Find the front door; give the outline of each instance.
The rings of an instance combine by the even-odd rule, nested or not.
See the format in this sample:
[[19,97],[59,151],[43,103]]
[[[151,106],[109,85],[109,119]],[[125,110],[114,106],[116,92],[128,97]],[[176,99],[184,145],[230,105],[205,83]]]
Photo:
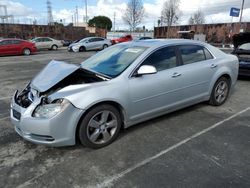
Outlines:
[[184,97],[180,89],[182,85],[183,80],[181,79],[181,75],[178,75],[179,69],[179,64],[178,59],[176,55],[176,49],[173,45],[173,47],[165,47],[157,50],[150,55],[141,65],[153,65],[157,69],[157,73],[148,75],[138,76],[140,77],[132,76],[129,80],[129,85],[130,99],[131,103],[130,106],[132,110],[129,112],[130,120],[135,122],[141,118],[147,118],[164,111],[180,101]]

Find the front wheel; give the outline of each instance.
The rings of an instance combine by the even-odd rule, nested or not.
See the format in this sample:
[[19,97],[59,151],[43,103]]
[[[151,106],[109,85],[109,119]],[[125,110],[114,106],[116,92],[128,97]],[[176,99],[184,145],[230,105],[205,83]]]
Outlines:
[[222,77],[218,79],[215,84],[212,91],[209,102],[211,105],[218,106],[222,105],[226,100],[228,97],[230,89],[230,83],[229,79],[225,78],[226,77]]
[[99,148],[103,147],[113,142],[117,137],[120,130],[122,124],[120,114],[118,110],[114,107],[110,105],[101,105],[94,108],[87,113],[81,122],[78,134],[81,144],[82,144],[88,147],[96,149]]
[[108,48],[108,45],[106,44],[104,44],[102,49],[104,49]]
[[82,45],[79,49],[79,52],[85,52],[86,50],[87,49],[83,46]]

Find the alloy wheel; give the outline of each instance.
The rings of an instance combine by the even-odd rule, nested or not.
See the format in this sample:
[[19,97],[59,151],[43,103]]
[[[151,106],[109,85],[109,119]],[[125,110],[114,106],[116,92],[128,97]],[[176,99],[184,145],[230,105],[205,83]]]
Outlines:
[[114,114],[114,113],[108,110],[104,110],[95,114],[89,121],[87,127],[87,134],[88,138],[92,143],[97,144],[102,144],[106,143],[112,139],[116,132],[118,126],[118,122],[117,118]]
[[229,90],[227,82],[223,80],[221,80],[217,85],[215,89],[215,99],[218,103],[222,103],[226,100],[228,93]]

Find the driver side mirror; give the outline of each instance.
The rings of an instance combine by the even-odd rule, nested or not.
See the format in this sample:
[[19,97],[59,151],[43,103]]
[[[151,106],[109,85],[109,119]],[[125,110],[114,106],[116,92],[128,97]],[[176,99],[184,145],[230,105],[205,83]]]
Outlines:
[[136,76],[140,76],[149,74],[153,74],[157,73],[157,71],[155,67],[151,65],[142,65],[138,70]]

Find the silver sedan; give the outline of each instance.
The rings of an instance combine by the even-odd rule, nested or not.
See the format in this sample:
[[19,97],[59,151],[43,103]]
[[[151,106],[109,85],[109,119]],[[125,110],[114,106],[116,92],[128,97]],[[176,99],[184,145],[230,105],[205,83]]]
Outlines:
[[78,52],[82,52],[90,50],[101,50],[106,48],[110,46],[111,46],[111,41],[107,39],[99,37],[87,37],[77,42],[72,44],[68,47],[68,51]]
[[171,40],[151,40],[122,43],[103,50],[85,61],[79,66],[57,61],[50,62],[27,86],[23,91],[15,93],[11,103],[11,119],[17,133],[25,139],[35,143],[56,146],[74,145],[78,139],[86,147],[99,148],[108,145],[116,139],[121,128],[127,128],[138,123],[203,101],[207,101],[214,106],[222,105],[228,97],[237,79],[239,62],[235,56],[226,54],[209,44],[189,40],[173,39]]

